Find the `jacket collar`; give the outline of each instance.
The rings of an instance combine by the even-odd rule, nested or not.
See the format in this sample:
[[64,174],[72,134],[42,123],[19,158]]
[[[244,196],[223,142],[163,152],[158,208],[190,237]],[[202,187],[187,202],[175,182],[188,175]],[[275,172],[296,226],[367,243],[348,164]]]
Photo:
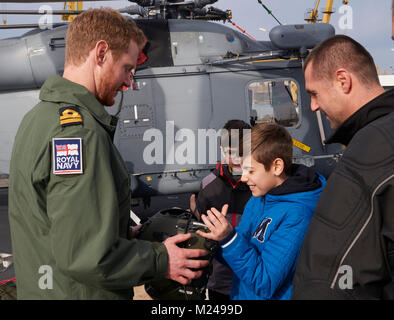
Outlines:
[[390,90],[382,94],[369,102],[362,107],[347,119],[343,123],[337,130],[326,142],[327,144],[334,143],[340,143],[344,145],[348,145],[351,140],[356,133],[362,128],[379,118],[384,116],[394,111],[394,90]]
[[109,133],[113,134],[115,131],[117,123],[117,118],[108,114],[101,103],[83,86],[56,75],[51,75],[45,82],[41,89],[39,98],[43,101],[75,105],[87,110]]
[[218,163],[214,171],[213,172],[216,176],[220,177],[225,180],[229,182],[233,189],[237,188],[244,189],[248,189],[249,191],[249,187],[246,184],[241,181],[241,177],[239,176],[234,176],[230,171],[228,165],[222,162]]

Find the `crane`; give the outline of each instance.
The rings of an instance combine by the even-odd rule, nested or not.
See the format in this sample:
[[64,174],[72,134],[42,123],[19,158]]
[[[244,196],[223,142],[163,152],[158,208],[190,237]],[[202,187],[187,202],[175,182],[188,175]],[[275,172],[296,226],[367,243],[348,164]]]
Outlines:
[[[63,10],[67,11],[74,11],[77,13],[81,12],[83,8],[83,2],[81,1],[74,1],[70,2],[64,2]],[[61,15],[61,19],[64,21],[71,22],[76,16],[76,14],[65,13]],[[10,13],[14,14],[18,12],[7,12],[7,10],[1,10],[2,16],[2,21],[5,26],[7,23],[6,13]],[[20,14],[31,14],[31,12],[28,13],[24,12],[20,12]]]
[[[333,10],[333,4],[334,0],[327,0],[325,10],[323,11],[324,15],[322,20],[319,20],[318,8],[320,3],[320,0],[316,0],[315,5],[315,7],[309,12],[307,12],[308,16],[305,20],[309,23],[318,23],[316,22],[321,21],[324,23],[329,23],[330,21],[331,15],[334,11]],[[342,0],[342,4],[346,5],[348,4],[348,0]]]
[[[62,9],[66,10],[66,6],[67,6],[67,10],[72,11],[82,11],[83,4],[82,1],[74,1],[70,2],[64,2],[64,8]],[[63,14],[61,18],[63,21],[67,21],[70,22],[74,19],[76,15],[64,14]]]

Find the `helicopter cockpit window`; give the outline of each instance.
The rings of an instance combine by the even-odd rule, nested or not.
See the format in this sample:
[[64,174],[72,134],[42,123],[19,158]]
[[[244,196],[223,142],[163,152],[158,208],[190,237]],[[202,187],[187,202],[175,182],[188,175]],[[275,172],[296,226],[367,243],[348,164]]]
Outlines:
[[258,81],[250,83],[248,87],[249,102],[251,113],[251,123],[253,124],[265,122],[276,123],[286,127],[291,127],[298,124],[300,117],[300,101],[298,93],[298,88],[296,82],[291,80],[270,80],[268,81]]

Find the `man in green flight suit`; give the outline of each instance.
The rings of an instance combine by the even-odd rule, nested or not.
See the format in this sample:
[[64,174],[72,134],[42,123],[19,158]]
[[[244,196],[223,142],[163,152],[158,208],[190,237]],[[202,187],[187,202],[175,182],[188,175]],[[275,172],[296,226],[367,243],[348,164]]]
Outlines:
[[17,285],[18,299],[132,299],[134,286],[164,277],[186,284],[203,273],[192,269],[204,268],[209,261],[192,259],[208,254],[205,250],[179,248],[176,244],[189,238],[190,234],[170,237],[161,244],[132,239],[129,227],[130,201],[130,187],[129,174],[119,153],[112,141],[116,126],[116,119],[106,112],[103,105],[112,106],[117,92],[131,85],[131,72],[135,70],[139,53],[146,42],[145,34],[133,23],[113,9],[91,9],[76,17],[69,27],[66,39],[66,59],[63,77],[53,75],[47,79],[40,92],[40,103],[26,114],[16,135],[11,162],[9,193],[9,216]]

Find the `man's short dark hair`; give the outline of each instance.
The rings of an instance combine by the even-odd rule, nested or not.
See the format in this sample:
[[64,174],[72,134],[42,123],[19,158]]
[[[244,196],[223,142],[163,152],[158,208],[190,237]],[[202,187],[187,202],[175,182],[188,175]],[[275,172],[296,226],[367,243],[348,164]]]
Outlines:
[[309,64],[311,64],[313,68],[313,76],[317,79],[325,79],[329,80],[333,79],[334,72],[340,68],[344,68],[355,74],[361,83],[367,86],[379,84],[379,80],[374,61],[370,53],[359,43],[350,37],[343,35],[335,35],[322,42],[311,51],[304,64],[304,71]]

